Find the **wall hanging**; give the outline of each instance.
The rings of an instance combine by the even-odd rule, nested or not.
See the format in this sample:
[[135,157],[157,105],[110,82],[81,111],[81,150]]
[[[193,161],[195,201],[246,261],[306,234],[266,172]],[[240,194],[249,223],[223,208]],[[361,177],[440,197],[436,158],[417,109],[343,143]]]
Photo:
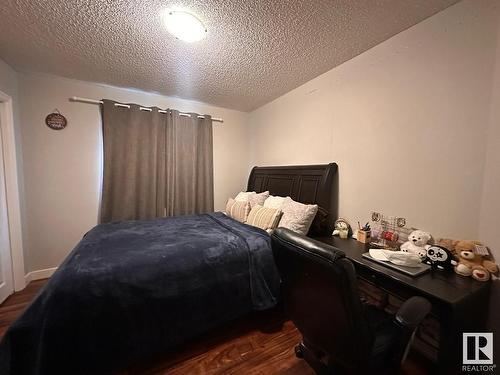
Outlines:
[[56,109],[55,108],[54,112],[46,116],[45,122],[48,127],[54,130],[60,130],[64,129],[67,125],[67,119]]

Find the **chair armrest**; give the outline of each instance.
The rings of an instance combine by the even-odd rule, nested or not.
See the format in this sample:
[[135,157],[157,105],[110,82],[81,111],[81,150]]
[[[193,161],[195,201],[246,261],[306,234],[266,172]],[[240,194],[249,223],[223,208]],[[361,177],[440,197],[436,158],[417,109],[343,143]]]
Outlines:
[[396,322],[402,326],[410,330],[414,330],[423,320],[427,316],[431,309],[431,305],[427,299],[420,297],[414,296],[407,300],[403,304],[396,313],[395,318]]
[[403,361],[405,360],[410,348],[416,329],[430,311],[431,309],[431,305],[426,298],[414,296],[404,302],[397,312],[393,320],[396,325],[400,327],[401,331],[401,334],[399,338],[399,342],[395,348],[392,359],[395,366],[400,366]]

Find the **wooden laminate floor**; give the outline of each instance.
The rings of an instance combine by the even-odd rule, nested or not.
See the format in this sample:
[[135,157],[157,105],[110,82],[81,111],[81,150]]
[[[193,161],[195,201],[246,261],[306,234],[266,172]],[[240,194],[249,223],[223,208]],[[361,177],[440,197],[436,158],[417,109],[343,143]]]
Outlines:
[[[175,352],[169,354],[151,363],[130,369],[122,375],[197,374],[213,375],[217,374],[274,375],[315,375],[304,361],[296,358],[293,347],[301,340],[300,334],[290,321],[285,320],[281,312],[277,310],[273,310],[233,322],[218,330],[217,335],[212,332],[199,338]],[[23,291],[13,294],[0,307],[0,338],[4,334],[9,325],[19,316],[44,284],[47,280],[38,280],[30,283]],[[428,373],[428,364],[423,358],[419,358],[412,355],[405,363],[403,374],[408,375],[418,375]]]

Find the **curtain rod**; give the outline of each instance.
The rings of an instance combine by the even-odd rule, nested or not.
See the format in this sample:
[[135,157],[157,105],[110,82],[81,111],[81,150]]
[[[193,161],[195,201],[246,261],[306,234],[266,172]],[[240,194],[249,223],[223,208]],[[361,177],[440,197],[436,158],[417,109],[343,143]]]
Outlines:
[[[74,96],[69,98],[70,101],[75,102],[79,102],[93,104],[103,104],[103,100],[98,100],[79,97]],[[115,103],[115,106],[126,108],[130,108],[130,105],[118,103]],[[214,122],[218,122],[223,123],[223,119],[219,118],[212,118],[213,123]],[[152,108],[145,107],[141,107],[138,109],[145,111],[152,111]],[[190,117],[191,115],[187,113],[185,113],[179,112],[179,115],[184,116]],[[160,110],[157,112],[162,113],[167,113],[167,111],[165,110]],[[202,119],[206,117],[198,115],[200,116],[197,117]]]

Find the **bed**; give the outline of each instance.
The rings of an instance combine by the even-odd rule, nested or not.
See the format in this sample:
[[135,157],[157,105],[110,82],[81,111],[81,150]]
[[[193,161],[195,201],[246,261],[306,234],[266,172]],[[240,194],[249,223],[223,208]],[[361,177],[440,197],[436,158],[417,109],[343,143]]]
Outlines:
[[[98,225],[88,232],[72,251],[26,310],[7,331],[0,345],[0,374],[110,374],[171,349],[223,323],[254,311],[269,309],[276,305],[279,299],[279,277],[274,265],[269,236],[265,231],[236,221],[220,212],[140,221],[125,221]],[[257,192],[268,190],[274,195],[289,195],[295,200],[305,203],[317,203],[322,209],[314,231],[330,231],[336,216],[336,185],[337,165],[332,163],[327,165],[284,167],[254,167],[249,178],[248,189]]]

